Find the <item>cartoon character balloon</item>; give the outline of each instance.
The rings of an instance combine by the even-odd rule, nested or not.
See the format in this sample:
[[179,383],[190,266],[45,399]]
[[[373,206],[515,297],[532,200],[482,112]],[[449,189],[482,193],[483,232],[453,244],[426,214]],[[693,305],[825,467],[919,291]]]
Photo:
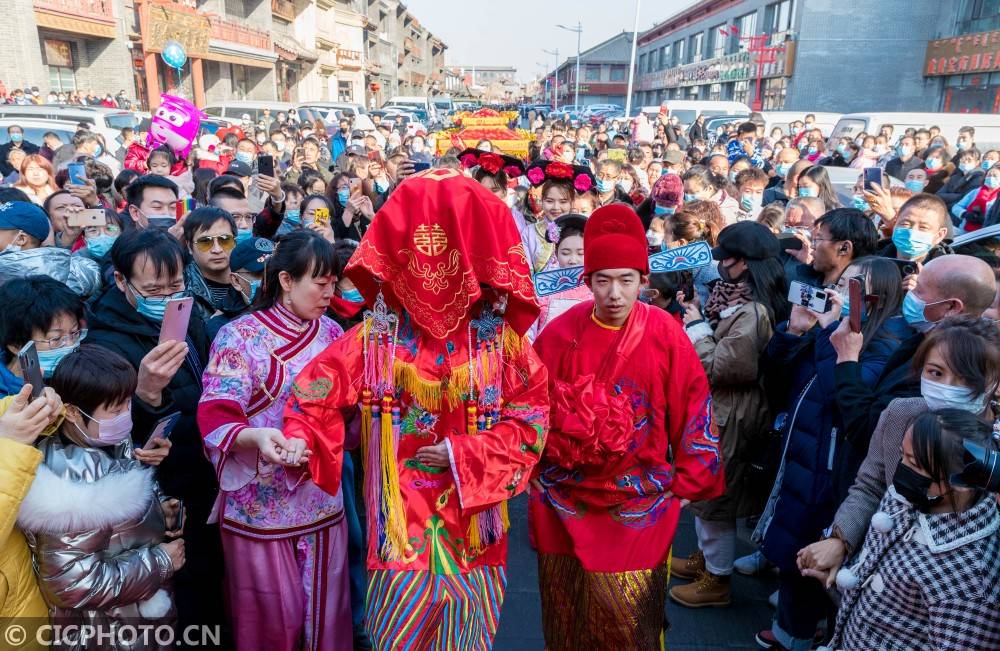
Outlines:
[[146,145],[150,150],[165,144],[181,159],[186,158],[199,131],[201,118],[205,116],[195,105],[185,99],[169,95],[162,95],[162,102],[153,115]]

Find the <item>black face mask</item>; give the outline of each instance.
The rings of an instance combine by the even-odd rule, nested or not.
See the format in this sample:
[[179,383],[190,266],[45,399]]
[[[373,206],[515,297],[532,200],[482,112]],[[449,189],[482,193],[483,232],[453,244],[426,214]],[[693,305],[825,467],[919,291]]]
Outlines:
[[893,486],[897,493],[904,498],[918,510],[927,514],[931,508],[943,500],[943,496],[929,496],[928,491],[933,483],[931,478],[921,475],[900,460],[893,477]]
[[745,271],[737,277],[732,277],[729,272],[730,268],[738,263],[734,263],[728,267],[720,260],[717,267],[720,278],[725,282],[730,283],[739,283],[745,281],[748,275],[748,271]]

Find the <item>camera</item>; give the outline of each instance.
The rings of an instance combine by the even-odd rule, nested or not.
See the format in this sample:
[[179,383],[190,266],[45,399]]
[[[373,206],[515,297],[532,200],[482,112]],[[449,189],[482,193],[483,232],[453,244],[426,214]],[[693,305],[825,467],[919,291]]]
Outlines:
[[950,483],[955,485],[981,489],[993,493],[1000,493],[1000,453],[995,449],[985,447],[969,441],[963,441],[963,470],[951,476]]

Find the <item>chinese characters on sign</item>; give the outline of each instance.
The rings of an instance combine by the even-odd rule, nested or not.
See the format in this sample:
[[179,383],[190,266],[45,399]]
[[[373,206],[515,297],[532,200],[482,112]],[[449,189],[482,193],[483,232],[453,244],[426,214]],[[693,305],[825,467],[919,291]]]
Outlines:
[[349,69],[361,69],[361,51],[342,49],[337,49],[337,67]]
[[1000,69],[1000,30],[978,33],[930,41],[927,47],[924,64],[924,76],[937,76],[991,71]]

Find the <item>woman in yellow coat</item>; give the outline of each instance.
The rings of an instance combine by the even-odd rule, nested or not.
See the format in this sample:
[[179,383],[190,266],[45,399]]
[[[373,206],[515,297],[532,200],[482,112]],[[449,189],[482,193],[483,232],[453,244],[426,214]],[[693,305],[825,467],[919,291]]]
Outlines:
[[23,536],[15,524],[20,505],[31,486],[43,455],[32,445],[39,436],[54,431],[62,411],[61,399],[50,389],[46,389],[43,398],[30,401],[31,386],[26,384],[18,394],[0,399],[0,620],[25,627],[23,643],[12,637],[5,638],[8,648],[25,649],[45,648],[36,641],[35,630],[47,621],[48,611],[39,591],[31,562],[31,555]]

